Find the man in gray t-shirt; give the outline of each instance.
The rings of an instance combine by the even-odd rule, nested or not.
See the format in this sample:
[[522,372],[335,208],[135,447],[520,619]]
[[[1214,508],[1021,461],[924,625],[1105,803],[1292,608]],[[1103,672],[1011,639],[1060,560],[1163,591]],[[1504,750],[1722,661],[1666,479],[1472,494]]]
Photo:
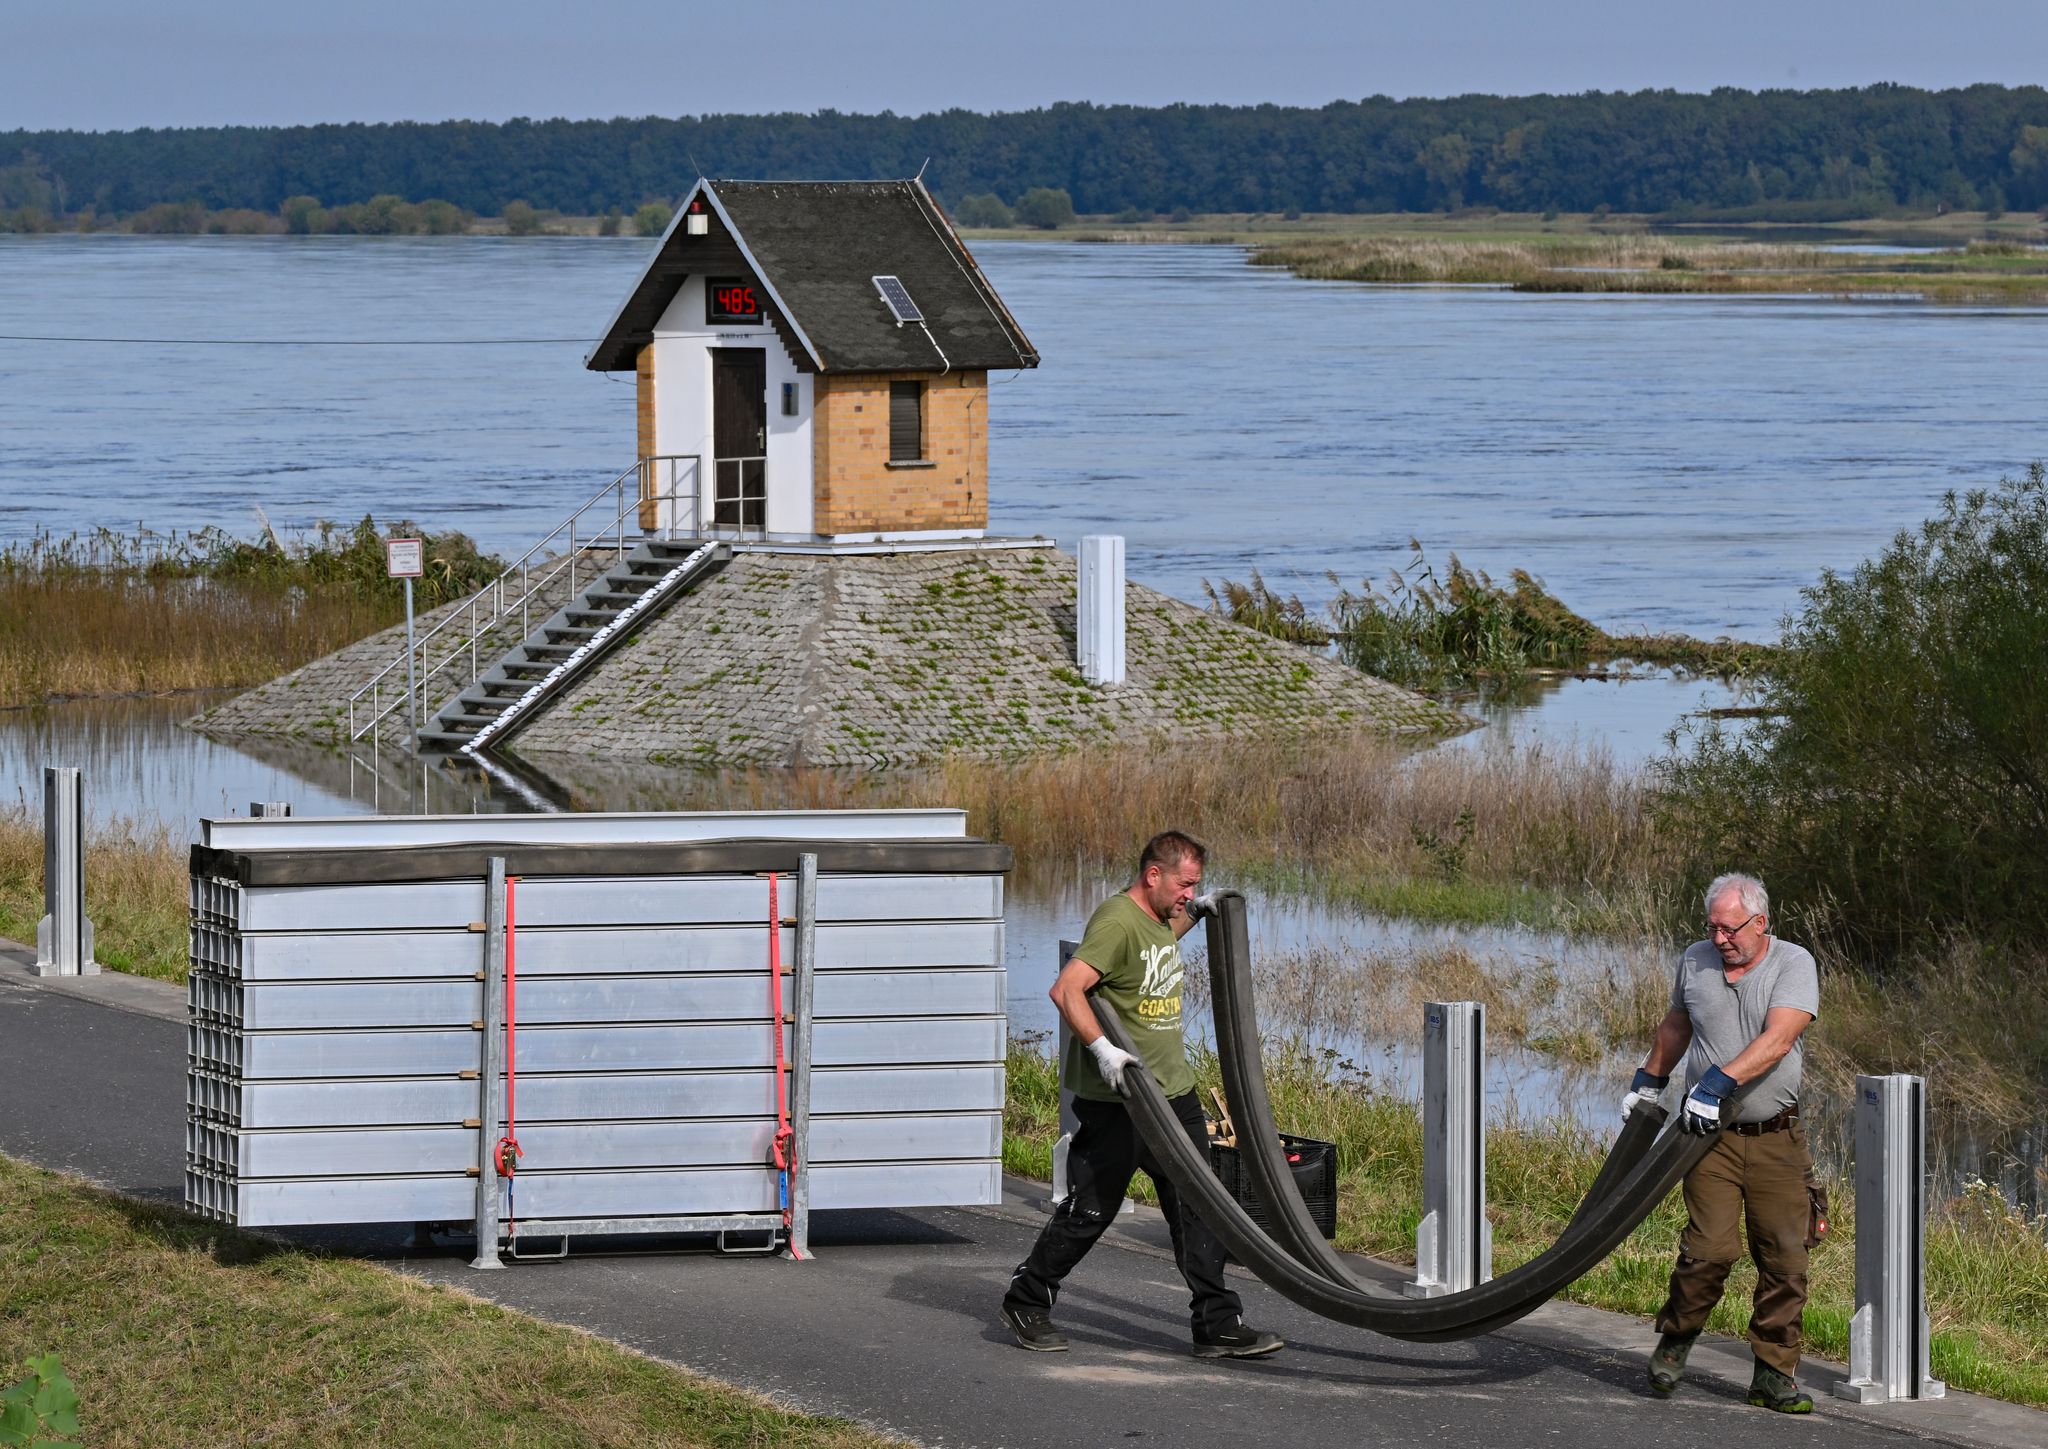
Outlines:
[[1749,1336],[1756,1360],[1748,1402],[1784,1413],[1811,1413],[1812,1399],[1796,1385],[1812,1216],[1813,1166],[1798,1116],[1804,1031],[1819,1014],[1816,964],[1806,950],[1769,934],[1769,899],[1761,882],[1740,874],[1716,878],[1705,895],[1709,936],[1684,950],[1675,977],[1668,1011],[1622,1105],[1625,1117],[1639,1101],[1659,1095],[1682,1057],[1687,1089],[1679,1120],[1686,1131],[1719,1134],[1711,1152],[1688,1174],[1683,1187],[1688,1216],[1666,1304],[1655,1321],[1661,1337],[1650,1363],[1651,1386],[1664,1395],[1676,1390],[1691,1346],[1717,1302],[1742,1244],[1743,1224],[1758,1276]]

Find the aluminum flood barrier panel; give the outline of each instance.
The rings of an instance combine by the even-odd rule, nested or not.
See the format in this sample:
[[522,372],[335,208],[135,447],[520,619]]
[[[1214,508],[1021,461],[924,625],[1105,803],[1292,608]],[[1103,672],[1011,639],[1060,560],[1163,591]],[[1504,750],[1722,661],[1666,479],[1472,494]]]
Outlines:
[[1929,1324],[1925,1306],[1925,1225],[1926,1213],[1925,1094],[1923,1078],[1906,1074],[1858,1077],[1854,1136],[1856,1199],[1856,1310],[1850,1322],[1849,1378],[1835,1387],[1836,1395],[1866,1404],[1945,1397],[1945,1385],[1931,1376]]
[[[445,820],[439,842],[407,820],[395,846],[288,841],[270,849],[193,848],[186,1202],[209,1217],[246,1226],[372,1222],[479,1223],[480,1262],[503,1244],[574,1233],[789,1230],[815,1209],[981,1205],[999,1202],[1006,1009],[1002,897],[1009,850],[957,835],[922,839],[867,836],[868,812],[849,812],[846,840],[828,837],[826,812],[812,812],[805,836],[787,839],[651,829],[652,843],[472,840],[467,816]],[[771,1162],[785,1102],[796,1142],[789,1180]],[[776,1019],[769,967],[771,937],[781,958],[781,1020]],[[508,1135],[519,1143],[515,1172],[501,1174],[494,1151]],[[745,832],[755,817],[724,815],[717,828]],[[284,829],[312,821],[236,822]],[[770,925],[770,871],[779,899]]]
[[1476,1002],[1429,1002],[1424,1012],[1424,1074],[1422,1110],[1424,1146],[1424,1213],[1417,1230],[1417,1278],[1403,1287],[1411,1296],[1432,1297],[1469,1290],[1491,1279],[1491,1230],[1485,1211],[1485,1009]]

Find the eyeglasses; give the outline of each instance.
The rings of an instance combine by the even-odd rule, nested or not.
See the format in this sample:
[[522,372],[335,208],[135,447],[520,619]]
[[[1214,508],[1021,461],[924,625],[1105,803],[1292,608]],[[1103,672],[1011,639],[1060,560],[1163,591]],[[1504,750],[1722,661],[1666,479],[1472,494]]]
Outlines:
[[1711,937],[1732,939],[1756,921],[1763,918],[1761,912],[1751,916],[1738,925],[1731,927],[1711,922],[1707,923]]

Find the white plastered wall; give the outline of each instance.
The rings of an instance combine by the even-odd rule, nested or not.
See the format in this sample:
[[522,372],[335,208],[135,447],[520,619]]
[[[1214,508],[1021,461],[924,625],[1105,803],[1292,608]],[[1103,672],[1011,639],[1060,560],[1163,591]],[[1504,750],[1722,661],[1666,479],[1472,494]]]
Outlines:
[[[812,474],[812,385],[810,375],[798,371],[773,326],[706,325],[704,277],[689,276],[654,328],[654,444],[657,454],[702,456],[702,520],[676,519],[675,526],[687,532],[709,523],[713,485],[712,350],[721,347],[762,349],[766,354],[767,483],[766,528],[771,535],[807,538],[814,537]],[[796,414],[786,417],[781,409],[783,384],[796,386]]]

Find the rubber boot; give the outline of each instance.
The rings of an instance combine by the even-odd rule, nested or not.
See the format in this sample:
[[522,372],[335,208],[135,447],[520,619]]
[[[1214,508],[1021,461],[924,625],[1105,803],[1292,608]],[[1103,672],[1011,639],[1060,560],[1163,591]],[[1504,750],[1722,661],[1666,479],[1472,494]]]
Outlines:
[[1648,1374],[1651,1387],[1661,1395],[1669,1395],[1675,1391],[1683,1375],[1689,1353],[1699,1335],[1695,1332],[1690,1334],[1663,1334],[1649,1361]]

